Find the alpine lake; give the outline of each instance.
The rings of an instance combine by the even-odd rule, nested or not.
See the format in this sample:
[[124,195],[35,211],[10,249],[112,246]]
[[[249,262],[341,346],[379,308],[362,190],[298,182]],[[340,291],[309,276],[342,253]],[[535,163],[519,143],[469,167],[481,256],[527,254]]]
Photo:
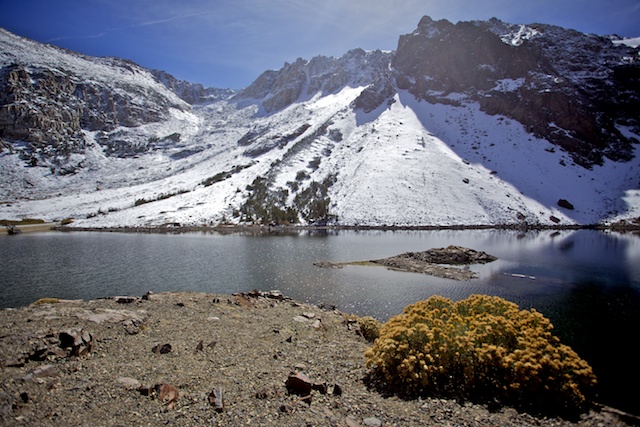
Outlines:
[[[336,308],[347,313],[372,316],[384,322],[410,304],[437,294],[456,301],[474,294],[497,295],[519,305],[521,309],[535,309],[551,320],[560,339],[591,364],[598,378],[600,402],[636,414],[640,412],[636,387],[640,380],[640,367],[636,343],[640,332],[640,236],[636,234],[585,230],[559,230],[525,231],[487,229],[422,231],[402,230],[306,230],[279,232],[237,232],[137,233],[67,232],[27,233],[15,236],[0,235],[0,308],[25,306],[44,296],[65,299],[91,299],[119,295],[141,296],[147,292],[190,291],[220,294],[276,289],[297,300]],[[338,269],[317,267],[314,263],[360,261],[385,258],[407,252],[418,252],[451,245],[464,246],[496,256],[499,260],[467,267],[478,276],[465,282],[414,273],[392,271],[380,266],[348,265]]]

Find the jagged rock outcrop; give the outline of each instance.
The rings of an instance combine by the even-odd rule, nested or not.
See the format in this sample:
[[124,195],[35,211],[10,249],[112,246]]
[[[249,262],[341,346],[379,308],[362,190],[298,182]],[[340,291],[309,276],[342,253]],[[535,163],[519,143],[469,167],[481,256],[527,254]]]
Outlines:
[[[76,109],[68,107],[75,85],[69,77],[55,70],[45,69],[36,69],[30,70],[24,66],[14,64],[0,69],[0,138],[8,140],[17,140],[29,142],[33,151],[39,152],[43,155],[68,154],[80,151],[84,148],[84,138],[81,131],[81,113]],[[34,156],[32,162],[38,162]]]
[[118,127],[135,127],[146,123],[159,122],[168,118],[170,109],[188,110],[188,105],[154,79],[150,72],[129,61],[113,58],[93,58],[22,38],[0,29],[0,100],[0,138],[5,146],[14,146],[16,141],[25,159],[34,166],[43,161],[50,164],[62,164],[72,153],[82,153],[87,145],[83,131],[111,131]]
[[640,122],[635,112],[640,109],[640,94],[637,88],[640,81],[639,49],[613,43],[609,37],[596,36],[545,24],[515,25],[496,20],[452,23],[445,20],[435,21],[426,15],[413,33],[400,36],[397,49],[392,53],[354,49],[338,59],[319,56],[309,61],[299,59],[292,64],[286,63],[282,69],[266,71],[235,98],[257,100],[267,114],[281,110],[301,99],[317,93],[330,94],[348,85],[366,87],[351,106],[369,113],[393,97],[397,90],[406,90],[418,98],[434,103],[460,105],[465,101],[478,102],[484,112],[507,116],[523,124],[528,131],[557,145],[569,153],[577,164],[589,168],[603,163],[605,157],[619,162],[632,158],[636,141],[623,129],[640,130]]
[[[305,95],[310,97],[317,93],[325,95],[333,93],[347,86],[367,86],[372,85],[368,98],[364,99],[357,107],[363,107],[370,111],[378,106],[381,102],[392,94],[389,66],[393,54],[378,50],[367,52],[361,49],[353,49],[340,58],[332,58],[324,56],[317,56],[308,61],[300,58],[292,64],[287,63],[279,70],[269,70],[260,75],[252,84],[238,94],[237,99],[251,99],[260,101],[263,109],[267,113],[278,111],[292,104]],[[379,102],[375,107],[369,108],[374,102]]]
[[234,95],[236,91],[232,89],[206,88],[201,84],[188,82],[183,80],[179,80],[167,72],[159,70],[151,70],[151,72],[160,82],[186,102],[192,105],[218,101],[226,99]]
[[453,93],[462,93],[470,100],[479,102],[483,110],[493,115],[501,114],[519,121],[531,132],[556,144],[571,153],[575,162],[586,167],[602,163],[605,156],[619,162],[633,157],[633,145],[636,141],[624,135],[620,127],[640,128],[636,112],[640,109],[640,94],[637,88],[640,71],[638,49],[613,44],[609,38],[583,34],[576,31],[544,24],[519,25],[507,24],[498,20],[451,23],[445,20],[436,21],[424,16],[414,33],[400,37],[396,54],[393,61],[398,87],[408,90],[417,97],[432,102],[456,103],[449,95]]

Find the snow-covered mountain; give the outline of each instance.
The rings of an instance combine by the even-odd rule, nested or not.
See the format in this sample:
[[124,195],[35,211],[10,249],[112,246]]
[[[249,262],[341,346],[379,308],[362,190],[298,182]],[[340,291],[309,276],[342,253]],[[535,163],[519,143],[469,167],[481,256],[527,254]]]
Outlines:
[[514,25],[495,20],[453,24],[424,17],[414,32],[400,37],[396,52],[353,50],[338,58],[320,56],[267,71],[239,93],[182,82],[163,72],[146,70],[128,61],[111,58],[93,58],[27,40],[0,29],[0,218],[74,218],[77,226],[157,226],[165,224],[206,225],[247,222],[417,226],[425,225],[586,224],[640,218],[640,157],[634,153],[640,139],[640,65],[637,48],[616,37],[601,37],[541,24]]

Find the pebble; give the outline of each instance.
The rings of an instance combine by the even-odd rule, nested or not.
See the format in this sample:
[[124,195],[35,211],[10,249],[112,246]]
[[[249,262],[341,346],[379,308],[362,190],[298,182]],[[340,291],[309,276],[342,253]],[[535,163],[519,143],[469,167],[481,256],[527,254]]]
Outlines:
[[44,365],[34,370],[23,378],[24,381],[30,381],[39,378],[50,377],[57,376],[57,372],[56,368],[52,365]]
[[115,380],[126,388],[131,390],[138,389],[141,387],[141,383],[137,380],[133,378],[127,377],[119,377]]
[[380,427],[382,424],[381,420],[377,418],[371,417],[369,418],[367,418],[363,419],[363,423],[368,427]]

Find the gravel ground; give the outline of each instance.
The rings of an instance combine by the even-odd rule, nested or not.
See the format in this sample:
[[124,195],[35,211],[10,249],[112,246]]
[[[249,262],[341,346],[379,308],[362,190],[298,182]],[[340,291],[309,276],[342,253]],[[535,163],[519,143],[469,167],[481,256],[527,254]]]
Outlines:
[[[492,412],[482,406],[439,399],[402,400],[396,397],[387,397],[366,387],[363,353],[368,344],[346,320],[346,314],[292,301],[277,294],[217,295],[194,293],[161,293],[138,298],[120,297],[90,301],[65,301],[0,311],[0,426],[140,426],[144,425],[213,426],[541,426],[623,426],[635,421],[609,408],[589,412],[577,421],[536,417],[507,408]],[[292,372],[298,372],[297,380],[288,380]]]

